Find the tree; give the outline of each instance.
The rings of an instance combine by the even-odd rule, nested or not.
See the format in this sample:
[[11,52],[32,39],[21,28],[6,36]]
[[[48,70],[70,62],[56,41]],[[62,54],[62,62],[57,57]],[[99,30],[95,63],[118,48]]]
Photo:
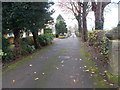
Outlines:
[[44,30],[44,34],[51,33],[52,33],[52,29],[48,28],[45,28]]
[[56,20],[57,20],[57,22],[55,26],[56,30],[56,34],[59,35],[57,34],[63,33],[61,34],[67,33],[67,29],[66,26],[67,26],[65,22],[64,21],[63,17],[60,15],[59,15]]
[[76,21],[77,19],[78,25],[78,30],[81,35],[83,39],[83,41],[87,41],[87,27],[86,18],[88,14],[91,9],[91,5],[87,2],[78,2],[74,1],[73,3],[73,1],[69,2],[71,1],[65,3],[59,2],[61,4],[59,6],[63,7],[61,8],[66,8],[72,12],[75,17]]
[[35,2],[33,3],[29,3],[29,7],[28,16],[30,20],[28,20],[27,24],[28,22],[28,30],[29,28],[32,33],[35,45],[36,50],[37,49],[41,47],[41,46],[38,39],[38,30],[44,28],[45,28],[45,24],[50,23],[48,21],[52,20],[51,16],[50,15],[54,12],[49,12],[48,10],[50,6],[51,3],[53,6],[53,3],[43,2],[41,2],[37,3],[39,2]]
[[94,11],[95,19],[95,30],[103,30],[104,20],[104,8],[111,2],[94,2],[96,1],[92,2],[92,10]]
[[77,19],[78,25],[78,29],[79,33],[82,33],[82,25],[81,27],[82,23],[81,25],[82,21],[81,18],[82,18],[81,14],[81,10],[82,8],[81,7],[82,3],[80,2],[74,2],[76,1],[73,2],[69,0],[67,1],[69,2],[61,2],[63,1],[59,2],[59,3],[58,7],[59,5],[63,10],[63,11],[67,12],[71,11],[69,12],[73,12],[72,13],[75,17],[76,21]]
[[87,41],[87,26],[86,17],[88,13],[87,12],[88,6],[88,2],[83,2],[83,12],[82,16],[83,20],[82,18],[83,22],[82,20],[83,24],[83,28],[82,33],[83,37],[83,41]]
[[14,51],[14,55],[16,58],[19,54],[20,55],[21,50],[20,49],[20,32],[30,30],[32,32],[35,44],[36,49],[39,48],[38,33],[38,29],[44,28],[45,27],[45,23],[49,23],[47,22],[53,18],[50,17],[51,13],[52,12],[48,12],[48,7],[49,9],[50,5],[48,2],[45,2],[41,3],[43,2],[38,3],[34,2],[6,2],[2,4],[3,8],[3,12],[2,14],[3,18],[2,20],[3,28],[3,33],[5,34],[9,33],[13,33],[14,35],[14,42],[15,46]]
[[20,56],[20,50],[21,52],[20,47],[20,31],[23,30],[24,30],[24,28],[26,25],[26,23],[24,23],[26,19],[26,5],[28,4],[20,2],[19,3],[17,2],[6,2],[1,4],[3,4],[2,7],[3,5],[3,10],[2,17],[3,15],[2,19],[3,18],[2,20],[3,24],[2,22],[3,30],[3,34],[6,34],[12,32],[14,35],[14,45],[15,43],[14,54],[16,58],[19,54]]

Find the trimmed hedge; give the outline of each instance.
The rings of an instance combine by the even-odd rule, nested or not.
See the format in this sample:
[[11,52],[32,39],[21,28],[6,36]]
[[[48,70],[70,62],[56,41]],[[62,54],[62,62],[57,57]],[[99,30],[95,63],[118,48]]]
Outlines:
[[107,37],[105,35],[107,31],[100,30],[96,30],[94,31],[88,32],[88,42],[90,46],[95,46],[93,47],[97,48],[98,51],[106,57],[106,60],[108,60],[109,46],[109,41]]

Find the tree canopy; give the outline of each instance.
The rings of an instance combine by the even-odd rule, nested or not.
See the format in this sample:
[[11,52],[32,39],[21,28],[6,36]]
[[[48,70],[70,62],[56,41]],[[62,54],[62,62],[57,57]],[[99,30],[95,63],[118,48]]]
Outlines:
[[58,34],[63,33],[61,34],[67,33],[67,29],[66,26],[67,26],[62,16],[60,15],[59,15],[56,20],[57,20],[57,22],[55,26],[56,30],[56,34]]

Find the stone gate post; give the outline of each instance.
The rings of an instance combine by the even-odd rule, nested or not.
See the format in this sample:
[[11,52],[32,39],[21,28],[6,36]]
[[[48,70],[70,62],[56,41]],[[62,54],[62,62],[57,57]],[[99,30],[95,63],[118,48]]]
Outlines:
[[118,28],[116,28],[112,30],[107,33],[106,34],[106,35],[110,42],[109,43],[109,62],[110,66],[109,64],[109,70],[111,74],[115,75],[119,75],[120,73],[120,67],[119,69],[120,65],[120,56],[119,58],[120,54],[120,21],[118,25],[117,27]]

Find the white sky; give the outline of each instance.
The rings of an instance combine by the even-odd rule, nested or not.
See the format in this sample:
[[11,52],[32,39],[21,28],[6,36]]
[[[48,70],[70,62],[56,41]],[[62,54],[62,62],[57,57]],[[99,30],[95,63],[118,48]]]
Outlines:
[[[105,30],[109,30],[113,28],[114,27],[116,27],[118,22],[118,5],[116,4],[110,4],[105,8],[104,15],[104,19],[105,17],[104,24],[104,28]],[[69,26],[73,27],[76,26],[74,25],[78,23],[77,22],[74,18],[73,20],[74,16],[72,14],[68,13],[64,13],[61,9],[62,8],[57,7],[56,4],[52,7],[55,11],[55,12],[52,16],[54,19],[55,21],[57,17],[60,13],[62,15],[65,20],[66,23],[69,28]],[[92,30],[93,27],[94,29],[94,12],[89,12],[88,16],[87,17],[87,24],[88,30]],[[120,0],[113,0],[114,2],[118,2]]]

